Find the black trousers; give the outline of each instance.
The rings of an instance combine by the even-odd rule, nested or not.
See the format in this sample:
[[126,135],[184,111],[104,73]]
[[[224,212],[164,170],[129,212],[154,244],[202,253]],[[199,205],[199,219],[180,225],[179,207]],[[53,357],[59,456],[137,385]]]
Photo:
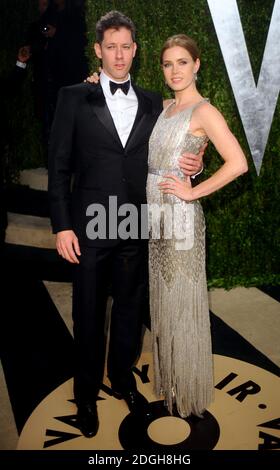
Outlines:
[[147,241],[130,240],[119,242],[116,246],[107,248],[81,247],[80,265],[75,265],[73,285],[73,308],[74,338],[76,353],[76,359],[74,379],[74,395],[77,402],[95,400],[103,380],[106,347],[104,330],[106,309],[109,287],[110,286],[113,299],[110,327],[110,335],[107,370],[112,387],[117,391],[136,389],[136,384],[132,369],[140,351],[141,336],[144,314],[147,315],[148,295],[148,256]]

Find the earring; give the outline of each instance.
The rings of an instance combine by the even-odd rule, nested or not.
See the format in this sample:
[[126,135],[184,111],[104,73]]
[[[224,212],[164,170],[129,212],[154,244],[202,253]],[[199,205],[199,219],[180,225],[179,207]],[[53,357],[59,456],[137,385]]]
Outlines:
[[194,72],[194,80],[197,81],[197,72]]

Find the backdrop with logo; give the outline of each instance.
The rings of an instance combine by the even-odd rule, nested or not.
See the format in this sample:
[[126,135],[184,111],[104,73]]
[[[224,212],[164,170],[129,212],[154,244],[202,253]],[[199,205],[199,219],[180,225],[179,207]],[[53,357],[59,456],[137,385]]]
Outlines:
[[[280,240],[279,182],[280,178],[280,125],[279,100],[276,106],[279,63],[279,42],[274,44],[277,38],[271,32],[274,24],[274,33],[280,30],[279,14],[273,17],[280,0],[226,0],[222,2],[213,0],[111,0],[87,0],[88,57],[93,71],[99,64],[94,58],[91,45],[94,40],[95,23],[100,16],[111,9],[117,9],[132,17],[137,27],[138,50],[132,74],[138,85],[160,92],[165,97],[171,97],[165,86],[159,64],[159,54],[162,44],[168,36],[181,32],[188,34],[197,41],[202,52],[198,83],[199,90],[222,112],[245,152],[249,163],[249,172],[218,192],[202,200],[207,222],[207,266],[209,286],[259,285],[279,282]],[[38,138],[39,128],[34,116],[30,91],[30,84],[27,80],[21,102],[11,103],[8,119],[17,133],[17,138],[6,149],[6,156],[13,170],[42,165],[42,155]],[[1,77],[8,73],[14,63],[17,49],[22,43],[23,33],[29,23],[36,15],[37,2],[33,0],[8,2],[3,0],[1,22],[5,32],[1,39],[2,49],[0,56]],[[210,144],[205,154],[205,178],[219,167],[222,160]],[[251,106],[241,106],[240,93],[246,93]],[[230,49],[239,48],[240,54],[225,56]],[[245,35],[242,43],[240,31]],[[269,113],[273,118],[270,126]]]

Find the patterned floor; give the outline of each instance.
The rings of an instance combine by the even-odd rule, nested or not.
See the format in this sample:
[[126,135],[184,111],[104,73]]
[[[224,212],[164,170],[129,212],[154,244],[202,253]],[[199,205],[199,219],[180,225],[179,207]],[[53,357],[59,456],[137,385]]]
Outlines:
[[[62,261],[52,249],[34,247],[31,240],[30,246],[7,244],[0,253],[0,268],[2,281],[0,342],[1,346],[0,391],[0,442],[1,458],[10,458],[20,465],[24,462],[38,464],[42,455],[45,463],[55,463],[58,449],[61,463],[64,458],[70,466],[68,450],[90,450],[93,461],[87,461],[88,454],[82,463],[102,464],[100,449],[107,450],[109,457],[122,449],[141,451],[144,457],[151,451],[184,455],[196,449],[235,451],[229,455],[232,462],[252,463],[245,451],[270,450],[269,453],[258,453],[258,461],[273,469],[280,461],[276,450],[280,450],[280,344],[279,340],[280,322],[280,287],[239,288],[228,291],[217,289],[209,293],[214,360],[215,384],[215,401],[208,409],[203,420],[191,418],[184,420],[176,416],[169,416],[160,398],[154,395],[150,334],[147,329],[144,337],[143,352],[135,369],[138,387],[150,403],[152,417],[150,421],[135,420],[129,413],[124,402],[114,398],[105,377],[98,403],[100,426],[98,434],[93,439],[85,439],[77,427],[72,391],[73,357],[73,346],[71,312],[71,267]],[[23,188],[9,194],[9,212],[48,218],[46,192]],[[227,465],[229,454],[215,453]],[[122,463],[133,463],[130,458]],[[211,452],[207,458],[210,463],[212,456]],[[137,460],[135,464],[145,464]]]
[[[89,440],[84,438],[77,427],[72,392],[73,339],[71,333],[71,290],[69,282],[70,273],[65,266],[54,254],[28,248],[7,246],[0,265],[5,271],[3,290],[1,323],[1,358],[5,379],[1,387],[7,389],[18,436],[13,435],[14,447],[9,446],[9,426],[1,430],[0,448],[26,450],[63,450],[100,449],[144,449],[148,451],[154,448],[184,451],[190,449],[241,450],[280,449],[279,415],[280,375],[280,356],[277,326],[280,327],[279,291],[276,289],[264,292],[258,289],[236,289],[229,291],[217,290],[210,292],[211,315],[216,393],[215,401],[207,411],[204,420],[184,419],[168,416],[161,400],[153,394],[153,375],[148,330],[145,336],[144,351],[135,369],[139,389],[149,401],[152,412],[151,422],[138,422],[129,414],[124,402],[115,399],[110,392],[110,385],[105,378],[98,405],[100,420],[100,429],[97,436]],[[3,423],[10,421],[4,411]]]

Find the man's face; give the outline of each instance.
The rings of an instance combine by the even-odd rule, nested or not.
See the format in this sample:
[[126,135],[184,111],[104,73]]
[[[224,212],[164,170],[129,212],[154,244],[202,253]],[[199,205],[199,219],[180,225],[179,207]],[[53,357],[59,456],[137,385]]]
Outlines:
[[130,30],[124,27],[122,27],[117,30],[112,28],[105,31],[103,40],[101,44],[97,43],[94,46],[95,52],[98,58],[102,59],[102,66],[105,73],[111,78],[116,81],[124,81],[127,77],[132,64],[132,62],[136,52],[137,46],[133,41]]
[[39,14],[41,15],[47,10],[48,6],[49,0],[39,0],[38,2],[38,6]]
[[54,4],[59,8],[64,8],[65,6],[65,0],[54,0]]

